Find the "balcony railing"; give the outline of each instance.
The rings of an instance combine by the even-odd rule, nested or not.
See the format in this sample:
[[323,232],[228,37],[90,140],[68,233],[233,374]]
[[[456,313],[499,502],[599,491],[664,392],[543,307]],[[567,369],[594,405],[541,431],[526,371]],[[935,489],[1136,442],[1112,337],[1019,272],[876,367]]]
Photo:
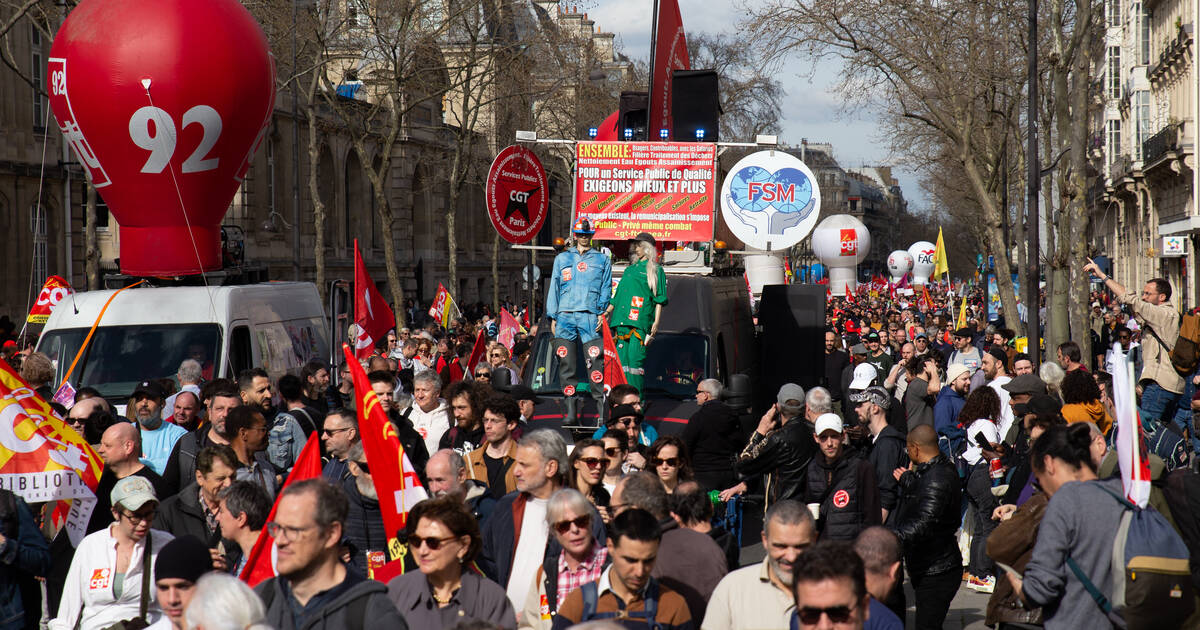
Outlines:
[[1143,142],[1143,161],[1147,164],[1152,163],[1169,151],[1177,149],[1179,142],[1179,135],[1180,123],[1174,123],[1168,125]]

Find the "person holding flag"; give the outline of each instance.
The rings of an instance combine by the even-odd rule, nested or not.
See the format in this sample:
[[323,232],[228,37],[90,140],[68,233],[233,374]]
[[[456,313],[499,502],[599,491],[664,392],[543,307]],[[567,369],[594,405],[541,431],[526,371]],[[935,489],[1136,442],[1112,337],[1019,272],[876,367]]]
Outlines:
[[654,237],[644,231],[631,240],[635,261],[625,269],[614,295],[603,316],[613,325],[613,335],[619,360],[624,369],[627,382],[641,391],[644,377],[645,347],[656,333],[662,310],[668,301],[665,273],[657,261],[656,243]]
[[587,218],[581,216],[575,223],[572,230],[575,236],[574,246],[557,255],[554,261],[546,303],[546,315],[551,321],[554,351],[559,360],[559,377],[563,390],[566,409],[565,424],[573,424],[576,414],[576,393],[579,380],[576,373],[577,349],[581,344],[587,356],[587,369],[591,395],[598,402],[602,396],[603,368],[603,348],[599,333],[601,326],[600,315],[605,312],[610,302],[612,278],[611,261],[608,256],[592,247],[592,237],[596,230]]

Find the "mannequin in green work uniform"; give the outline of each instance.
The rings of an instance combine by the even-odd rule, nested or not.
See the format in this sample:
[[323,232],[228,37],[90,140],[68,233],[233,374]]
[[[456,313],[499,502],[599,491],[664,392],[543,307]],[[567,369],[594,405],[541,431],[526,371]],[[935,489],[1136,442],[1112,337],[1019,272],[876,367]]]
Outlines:
[[640,233],[633,240],[634,261],[623,273],[619,284],[606,312],[613,329],[617,353],[629,384],[642,390],[644,375],[643,365],[646,355],[645,347],[656,333],[663,306],[667,303],[666,276],[657,261],[656,243],[653,236],[647,233]]

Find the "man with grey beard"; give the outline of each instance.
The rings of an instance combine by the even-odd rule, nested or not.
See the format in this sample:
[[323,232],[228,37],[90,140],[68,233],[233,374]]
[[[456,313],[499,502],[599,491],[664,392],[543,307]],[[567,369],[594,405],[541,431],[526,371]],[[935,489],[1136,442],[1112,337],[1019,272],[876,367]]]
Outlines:
[[350,446],[347,456],[347,462],[351,475],[342,480],[342,488],[348,498],[349,508],[345,530],[345,539],[350,545],[350,558],[349,569],[364,577],[369,577],[371,569],[378,568],[386,561],[387,537],[376,490],[361,440]]
[[793,609],[792,589],[794,580],[793,568],[798,557],[817,541],[816,527],[811,513],[805,505],[793,500],[783,500],[775,503],[768,509],[764,517],[762,540],[766,555],[763,562],[736,570],[727,575],[718,583],[709,601],[701,626],[702,630],[748,630],[756,628],[788,628],[790,623]]
[[164,396],[160,387],[153,380],[139,383],[128,400],[127,412],[136,422],[140,428],[143,454],[144,459],[155,473],[162,476],[176,442],[188,432],[184,429],[172,423],[163,422],[162,415]]

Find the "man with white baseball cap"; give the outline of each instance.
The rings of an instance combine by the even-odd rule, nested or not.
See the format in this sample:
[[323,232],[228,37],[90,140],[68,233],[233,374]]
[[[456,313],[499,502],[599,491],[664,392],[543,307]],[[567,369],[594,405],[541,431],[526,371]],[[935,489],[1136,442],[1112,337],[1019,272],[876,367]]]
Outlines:
[[877,479],[873,468],[853,447],[847,444],[842,419],[835,414],[827,413],[817,417],[813,436],[820,451],[809,464],[803,502],[819,504],[818,532],[821,540],[854,540],[860,531],[870,526],[881,524],[882,510]]

